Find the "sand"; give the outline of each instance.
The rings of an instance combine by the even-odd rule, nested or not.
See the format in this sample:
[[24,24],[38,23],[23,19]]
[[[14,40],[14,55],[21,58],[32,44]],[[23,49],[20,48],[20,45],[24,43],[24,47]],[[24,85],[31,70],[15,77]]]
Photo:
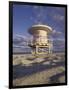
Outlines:
[[[63,59],[64,55],[62,52],[61,55],[59,54],[58,53],[56,57],[56,54],[53,55],[49,57],[43,56],[45,57],[37,57],[29,55],[13,55],[13,86],[17,86],[30,85],[46,84],[60,83],[64,83],[65,81],[65,61],[64,57]],[[54,59],[55,58],[57,59]]]

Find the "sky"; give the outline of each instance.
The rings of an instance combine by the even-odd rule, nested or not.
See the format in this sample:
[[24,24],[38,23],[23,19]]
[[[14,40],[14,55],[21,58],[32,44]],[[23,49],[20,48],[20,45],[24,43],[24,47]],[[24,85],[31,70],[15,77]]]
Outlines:
[[[65,45],[65,8],[63,7],[58,7],[48,6],[44,6],[28,5],[22,5],[14,4],[13,7],[13,50],[16,51],[21,51],[25,44],[25,48],[26,46],[26,40],[29,40],[31,36],[28,32],[28,29],[33,25],[41,23],[42,24],[49,25],[52,29],[53,33],[52,31],[52,35],[51,35],[54,41],[55,42],[54,47],[56,46],[58,49],[58,47],[63,49]],[[58,40],[57,42],[56,44],[56,40]]]

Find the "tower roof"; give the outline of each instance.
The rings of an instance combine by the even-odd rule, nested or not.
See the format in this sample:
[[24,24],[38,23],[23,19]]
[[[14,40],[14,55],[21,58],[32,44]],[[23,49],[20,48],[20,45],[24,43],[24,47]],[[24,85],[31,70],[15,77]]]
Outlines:
[[31,34],[33,34],[38,30],[43,30],[49,33],[52,32],[52,28],[46,25],[39,24],[38,25],[34,25],[27,31]]

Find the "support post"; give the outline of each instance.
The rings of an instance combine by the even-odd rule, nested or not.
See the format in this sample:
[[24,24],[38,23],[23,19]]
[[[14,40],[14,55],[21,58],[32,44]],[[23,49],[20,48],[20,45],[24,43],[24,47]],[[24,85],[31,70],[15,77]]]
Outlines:
[[35,50],[35,54],[38,54],[38,46],[36,46]]
[[51,50],[50,48],[50,44],[49,46],[49,55]]

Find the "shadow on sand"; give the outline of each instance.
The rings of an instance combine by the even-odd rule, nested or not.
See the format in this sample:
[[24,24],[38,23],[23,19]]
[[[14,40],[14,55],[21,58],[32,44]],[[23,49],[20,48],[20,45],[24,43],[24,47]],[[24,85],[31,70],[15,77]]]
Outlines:
[[[15,79],[23,77],[28,76],[32,74],[46,70],[47,70],[57,67],[61,66],[65,66],[65,65],[64,61],[57,62],[57,64],[55,61],[55,65],[52,65],[53,62],[51,60],[50,64],[46,65],[48,64],[45,65],[41,63],[33,63],[32,66],[24,66],[20,64],[18,65],[14,65],[13,68],[13,79]],[[55,77],[57,77],[56,75]],[[59,76],[60,76],[60,75],[59,74]],[[52,78],[53,78],[53,77],[52,76]],[[51,80],[52,82],[52,79]]]
[[57,74],[50,77],[50,83],[49,81],[50,85],[52,83],[60,83],[60,82],[59,78],[63,76],[65,76],[65,71],[62,72]]

